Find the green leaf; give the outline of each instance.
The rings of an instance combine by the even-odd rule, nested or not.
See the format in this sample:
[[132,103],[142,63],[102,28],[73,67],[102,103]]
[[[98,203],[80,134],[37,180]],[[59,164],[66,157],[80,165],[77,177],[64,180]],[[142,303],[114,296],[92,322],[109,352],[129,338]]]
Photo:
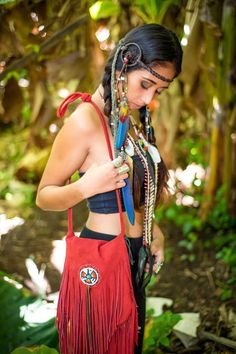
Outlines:
[[26,49],[29,49],[33,51],[34,53],[38,54],[40,51],[40,46],[37,44],[28,44],[27,46],[26,44]]
[[193,228],[193,224],[192,220],[188,220],[190,221],[185,222],[183,226],[183,231],[184,235],[188,234],[192,229]]
[[148,23],[153,22],[161,23],[165,15],[168,10],[172,5],[176,5],[179,3],[181,4],[180,0],[148,0],[150,1],[142,0],[136,0],[132,2],[133,7],[136,13],[142,18],[144,22]]
[[169,341],[168,337],[163,337],[165,338],[161,338],[160,343],[162,345],[165,347],[168,347],[170,345],[170,341]]
[[233,296],[233,289],[225,288],[221,290],[221,296],[220,296],[222,301],[226,301],[231,299]]
[[52,348],[50,348],[44,345],[41,346],[33,348],[20,347],[14,350],[11,354],[28,354],[32,353],[37,354],[58,354],[58,351]]
[[0,5],[8,4],[9,3],[13,3],[17,1],[18,0],[0,0]]
[[157,348],[161,345],[167,347],[170,345],[169,339],[168,337],[171,333],[174,326],[181,320],[181,316],[177,314],[175,314],[170,311],[167,311],[162,314],[150,320],[150,318],[147,326],[149,325],[148,335],[149,336],[144,339],[144,354],[148,354],[154,351],[152,351],[155,343],[155,348]]
[[173,208],[168,208],[170,209],[167,209],[166,213],[166,217],[171,220],[175,219],[177,216],[177,210]]
[[112,1],[106,0],[108,1],[98,1],[93,5],[89,8],[89,12],[91,17],[93,20],[97,20],[114,16],[118,16],[120,12],[120,7],[118,3],[113,3]]

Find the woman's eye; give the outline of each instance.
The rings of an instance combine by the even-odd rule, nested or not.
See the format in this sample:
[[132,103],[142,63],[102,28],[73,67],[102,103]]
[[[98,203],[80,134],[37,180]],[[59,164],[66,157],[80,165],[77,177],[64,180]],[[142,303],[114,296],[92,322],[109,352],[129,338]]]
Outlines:
[[143,89],[147,89],[150,88],[151,85],[147,82],[143,81],[141,82],[141,86]]
[[162,95],[160,94],[165,90],[163,89],[159,89],[161,90],[156,90],[156,94],[158,95]]

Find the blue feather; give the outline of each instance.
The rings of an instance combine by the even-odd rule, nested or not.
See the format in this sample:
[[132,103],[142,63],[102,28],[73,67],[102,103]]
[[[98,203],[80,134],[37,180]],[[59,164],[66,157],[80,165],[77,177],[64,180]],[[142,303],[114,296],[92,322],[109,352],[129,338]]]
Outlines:
[[116,149],[120,149],[124,143],[126,138],[126,134],[128,129],[129,123],[129,119],[127,118],[123,123],[120,121],[119,121],[117,134],[116,139]]
[[134,211],[133,197],[132,196],[131,189],[128,177],[127,179],[123,180],[127,183],[126,184],[123,188],[122,186],[122,195],[125,208],[128,218],[131,224],[134,225],[135,218]]

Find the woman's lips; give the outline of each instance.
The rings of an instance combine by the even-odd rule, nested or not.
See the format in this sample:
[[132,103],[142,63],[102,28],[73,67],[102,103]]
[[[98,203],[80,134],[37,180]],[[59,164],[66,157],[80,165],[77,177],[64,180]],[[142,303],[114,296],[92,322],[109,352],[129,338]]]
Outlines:
[[139,109],[144,105],[140,105],[132,102],[130,103],[131,109],[133,107],[135,109]]

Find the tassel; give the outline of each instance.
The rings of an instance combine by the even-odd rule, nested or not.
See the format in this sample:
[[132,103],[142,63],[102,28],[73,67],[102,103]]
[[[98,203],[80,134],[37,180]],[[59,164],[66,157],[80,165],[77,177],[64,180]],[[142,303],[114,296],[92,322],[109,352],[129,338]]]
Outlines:
[[91,286],[87,285],[86,298],[86,308],[87,326],[87,330],[89,346],[90,350],[92,347],[92,340],[91,323],[91,308],[90,301],[90,287]]

